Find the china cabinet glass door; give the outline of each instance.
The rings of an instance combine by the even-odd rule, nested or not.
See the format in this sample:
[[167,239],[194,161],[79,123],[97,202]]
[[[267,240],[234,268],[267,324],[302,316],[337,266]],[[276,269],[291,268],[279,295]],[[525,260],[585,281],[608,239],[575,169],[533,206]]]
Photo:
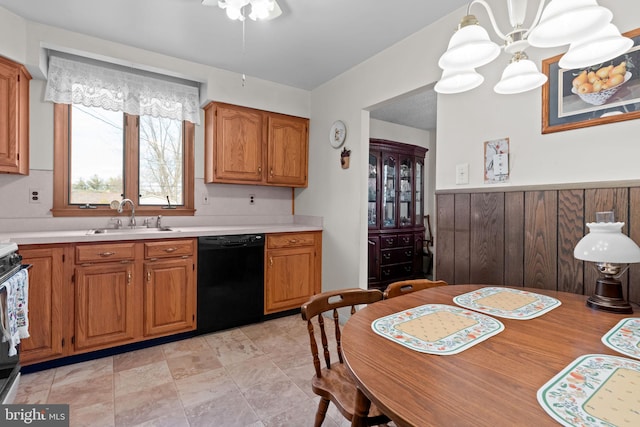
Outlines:
[[383,228],[397,228],[397,219],[396,215],[397,209],[397,193],[396,184],[398,168],[395,156],[387,154],[383,154],[383,160],[382,167],[383,171],[382,182],[383,189],[381,211]]
[[369,153],[368,194],[368,226],[371,228],[379,228],[377,207],[378,205],[377,200],[379,196],[378,171],[379,163],[379,157],[378,153]]
[[424,162],[416,160],[415,171],[415,213],[414,224],[418,225],[422,224],[424,212],[424,194],[423,196],[424,188],[424,179],[423,174],[424,166]]
[[413,184],[412,180],[413,170],[413,163],[412,158],[407,157],[402,159],[400,163],[399,196],[399,223],[400,227],[407,227],[413,225],[413,193]]

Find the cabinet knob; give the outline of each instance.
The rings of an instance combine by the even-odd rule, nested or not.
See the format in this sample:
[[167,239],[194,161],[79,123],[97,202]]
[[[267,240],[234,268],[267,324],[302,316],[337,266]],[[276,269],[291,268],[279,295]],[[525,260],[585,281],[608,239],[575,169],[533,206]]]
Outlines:
[[127,282],[128,286],[130,284],[132,279],[132,275],[131,271],[128,271],[127,274]]
[[150,282],[151,280],[151,275],[150,271],[147,271],[147,282]]
[[273,168],[270,168],[270,176],[273,177]]
[[389,260],[391,258],[391,254],[387,253],[383,253],[383,257],[385,260]]
[[272,255],[269,259],[269,266],[272,267],[273,265],[273,259]]
[[261,166],[258,166],[258,173],[261,173],[262,171],[262,170]]
[[165,252],[170,253],[171,253],[177,250],[177,248],[173,247],[168,248],[164,249]]
[[98,254],[102,257],[108,257],[113,255],[117,252],[112,252],[108,251],[106,252],[102,252]]
[[289,243],[294,244],[298,243],[297,242],[297,240],[295,239],[291,239],[289,242]]

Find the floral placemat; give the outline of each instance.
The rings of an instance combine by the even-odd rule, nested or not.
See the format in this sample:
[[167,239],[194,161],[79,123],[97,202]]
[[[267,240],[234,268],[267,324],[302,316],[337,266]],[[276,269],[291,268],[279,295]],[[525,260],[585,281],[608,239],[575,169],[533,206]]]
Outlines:
[[635,358],[640,359],[640,318],[624,318],[614,327],[602,337],[602,342],[610,348],[623,354]]
[[500,287],[486,287],[454,297],[453,300],[456,304],[469,309],[504,318],[526,320],[537,317],[561,305],[561,302],[555,298],[531,292],[516,289]]
[[440,355],[450,355],[458,353],[502,331],[505,327],[500,321],[488,316],[454,306],[438,304],[428,304],[377,319],[371,325],[374,332],[382,336],[409,348],[421,352]]
[[537,397],[540,404],[549,415],[564,426],[598,427],[607,426],[640,426],[640,361],[615,356],[594,354],[579,357],[537,391]]

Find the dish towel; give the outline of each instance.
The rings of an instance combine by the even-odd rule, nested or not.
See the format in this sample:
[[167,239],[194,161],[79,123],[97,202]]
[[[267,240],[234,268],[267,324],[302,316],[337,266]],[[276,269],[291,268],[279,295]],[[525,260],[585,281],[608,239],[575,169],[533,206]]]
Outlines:
[[22,339],[29,338],[28,326],[28,286],[29,282],[28,277],[28,273],[26,269],[22,269],[5,282],[6,294],[6,306],[3,315],[2,329],[3,341],[9,342],[9,356],[15,356],[17,353],[16,347]]

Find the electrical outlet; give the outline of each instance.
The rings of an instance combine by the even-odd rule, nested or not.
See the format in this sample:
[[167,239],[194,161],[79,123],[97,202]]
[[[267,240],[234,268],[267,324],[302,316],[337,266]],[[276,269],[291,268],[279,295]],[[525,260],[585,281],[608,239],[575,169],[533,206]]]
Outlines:
[[40,190],[36,188],[30,188],[29,191],[29,203],[32,203],[37,204],[41,203],[40,199],[41,197]]
[[255,196],[254,194],[250,194],[249,197],[249,203],[250,205],[254,205],[255,203]]
[[204,205],[208,205],[209,203],[209,198],[208,193],[202,193],[202,204]]

